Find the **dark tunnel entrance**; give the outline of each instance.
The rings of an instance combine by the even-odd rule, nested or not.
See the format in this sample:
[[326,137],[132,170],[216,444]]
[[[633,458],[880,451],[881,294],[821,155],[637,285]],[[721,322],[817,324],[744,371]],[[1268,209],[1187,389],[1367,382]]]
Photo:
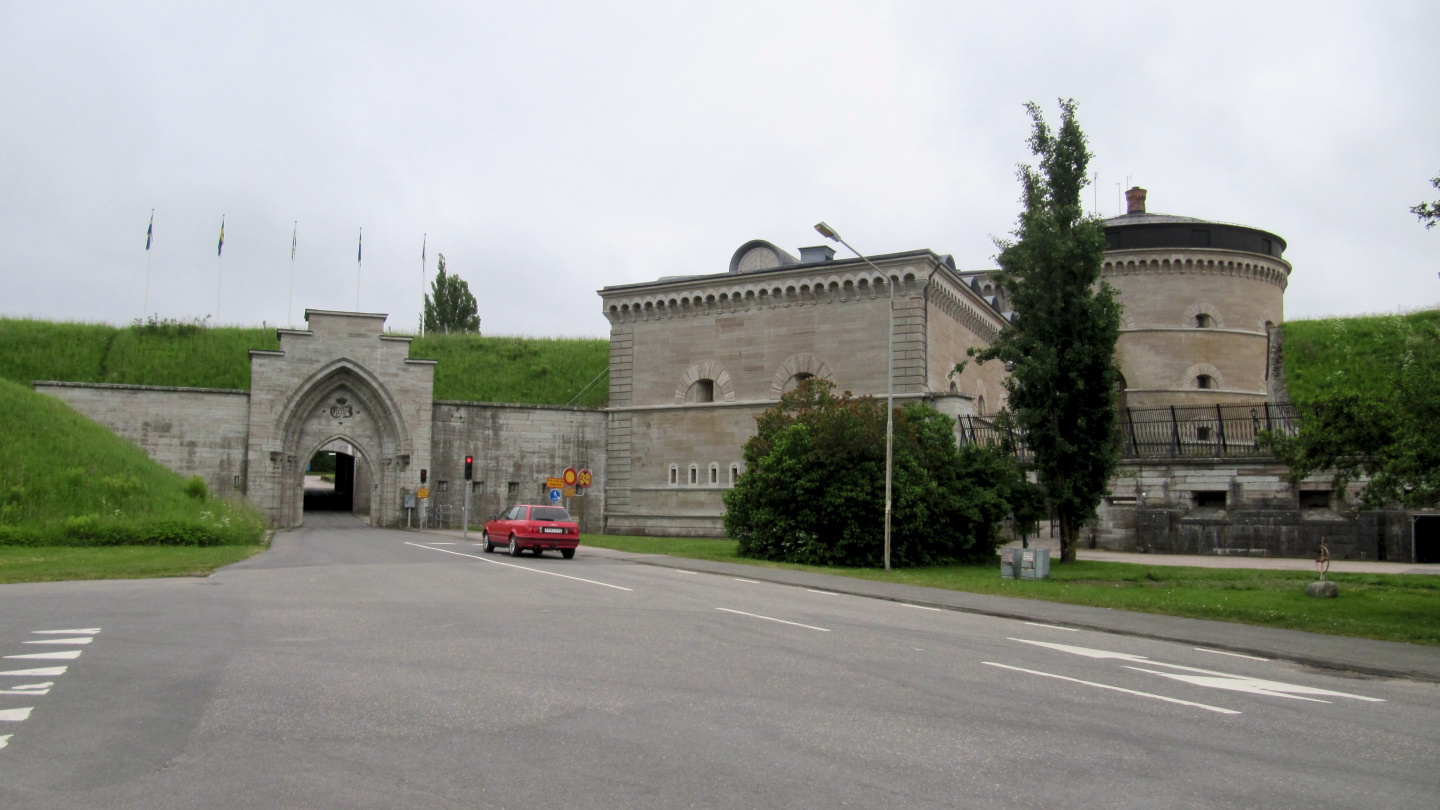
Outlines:
[[346,453],[321,451],[316,453],[311,459],[304,476],[304,511],[333,511],[352,512],[354,505],[355,471],[355,456]]

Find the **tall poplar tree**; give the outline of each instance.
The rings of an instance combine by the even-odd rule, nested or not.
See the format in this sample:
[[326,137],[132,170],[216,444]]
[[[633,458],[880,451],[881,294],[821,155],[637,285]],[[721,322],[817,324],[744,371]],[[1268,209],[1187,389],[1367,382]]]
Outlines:
[[439,332],[443,333],[480,332],[480,319],[478,315],[478,303],[470,291],[467,282],[456,275],[447,274],[444,254],[439,254],[437,275],[432,283],[432,292],[424,297],[424,329],[427,334]]
[[1006,384],[1009,394],[1004,420],[1023,431],[1047,506],[1061,530],[1061,562],[1073,561],[1080,528],[1094,516],[1118,461],[1115,390],[1119,373],[1113,359],[1120,326],[1120,310],[1113,288],[1100,278],[1106,242],[1100,218],[1084,214],[1081,196],[1091,155],[1076,118],[1074,100],[1062,100],[1059,131],[1049,129],[1037,104],[1026,105],[1034,125],[1028,143],[1040,166],[1020,165],[1018,174],[1023,186],[1023,209],[1012,240],[1001,240],[995,281],[1005,289],[1014,309],[1013,319],[989,348],[972,352],[979,362],[998,359],[1014,366]]

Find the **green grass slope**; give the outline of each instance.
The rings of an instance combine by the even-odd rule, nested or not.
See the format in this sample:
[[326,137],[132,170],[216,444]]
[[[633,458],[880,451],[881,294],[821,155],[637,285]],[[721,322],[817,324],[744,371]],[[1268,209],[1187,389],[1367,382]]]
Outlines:
[[[0,318],[0,378],[26,385],[36,380],[214,388],[249,389],[249,349],[278,350],[279,342],[275,329],[211,327],[173,323],[151,323],[118,328],[99,324],[64,323]],[[605,339],[555,339],[441,334],[414,338],[409,357],[439,360],[433,394],[440,399],[564,406],[608,367],[609,345]],[[602,406],[608,402],[608,382],[602,377],[573,405]]]
[[[418,337],[411,344],[410,357],[439,360],[435,373],[434,396],[438,399],[553,405],[566,405],[609,366],[609,342],[603,339],[557,339],[485,336],[470,334],[438,334]],[[602,377],[572,404],[579,406],[602,406],[608,403],[608,381]]]
[[1406,314],[1292,321],[1283,325],[1283,346],[1285,381],[1290,397],[1297,402],[1308,402],[1327,395],[1352,394],[1368,397],[1384,396],[1393,391],[1405,352],[1440,354],[1440,309]]
[[203,546],[259,542],[264,523],[252,508],[206,496],[198,481],[188,482],[151,460],[144,451],[75,412],[65,403],[8,380],[0,380],[0,545],[180,545]]

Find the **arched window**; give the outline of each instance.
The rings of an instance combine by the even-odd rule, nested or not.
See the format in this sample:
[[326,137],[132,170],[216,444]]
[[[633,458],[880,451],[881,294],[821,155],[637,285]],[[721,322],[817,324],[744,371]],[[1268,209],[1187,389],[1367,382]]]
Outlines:
[[730,464],[729,486],[734,487],[740,474],[739,469],[739,464]]
[[688,403],[708,403],[714,401],[714,381],[710,379],[700,379],[693,382],[685,394],[685,401]]
[[979,415],[987,415],[988,413],[985,397],[982,395],[977,398],[977,411]]
[[804,382],[814,377],[813,373],[805,372],[798,372],[790,377],[785,384],[782,393],[788,393],[796,389]]
[[1214,327],[1214,321],[1211,315],[1204,313],[1200,313],[1195,316],[1196,328],[1208,329]]
[[1214,388],[1214,379],[1209,375],[1201,374],[1196,377],[1195,381],[1197,389],[1210,389]]
[[692,463],[689,467],[689,481],[690,485],[699,485],[699,472],[698,465]]
[[669,467],[669,483],[672,487],[678,485],[678,465],[672,463]]
[[712,462],[709,466],[709,484],[713,486],[718,486],[719,482],[719,464]]

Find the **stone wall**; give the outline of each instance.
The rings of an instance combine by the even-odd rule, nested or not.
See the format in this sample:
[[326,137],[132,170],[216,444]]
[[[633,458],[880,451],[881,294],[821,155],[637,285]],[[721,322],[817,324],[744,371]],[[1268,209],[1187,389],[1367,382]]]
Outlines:
[[1323,541],[1334,559],[1410,561],[1409,518],[1404,511],[1355,511],[1359,484],[1352,484],[1341,499],[1330,495],[1328,477],[1314,476],[1295,486],[1285,480],[1286,468],[1275,459],[1221,459],[1123,460],[1090,534],[1094,547],[1112,550],[1176,554],[1230,554],[1246,556],[1314,557]]
[[34,390],[63,400],[81,414],[142,448],[158,463],[184,476],[202,476],[211,492],[223,496],[244,494],[246,475],[246,430],[250,397],[245,391],[85,383],[35,382]]
[[590,468],[595,480],[585,495],[572,498],[567,505],[585,533],[601,531],[606,453],[606,413],[598,409],[445,401],[433,403],[431,466],[429,470],[430,505],[433,519],[437,514],[458,522],[464,499],[463,458],[468,454],[474,458],[471,509],[471,526],[481,526],[486,518],[518,503],[545,503],[545,478],[560,476],[566,467]]

